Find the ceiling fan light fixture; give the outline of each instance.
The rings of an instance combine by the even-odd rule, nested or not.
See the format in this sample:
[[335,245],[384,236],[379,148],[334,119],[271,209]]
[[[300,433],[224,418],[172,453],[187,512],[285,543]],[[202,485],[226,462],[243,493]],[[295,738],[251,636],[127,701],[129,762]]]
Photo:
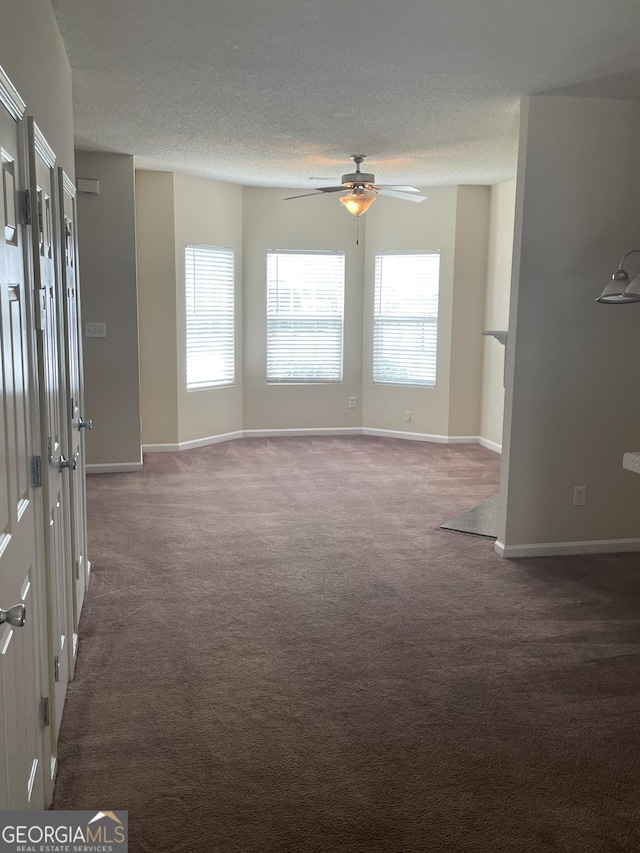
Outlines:
[[627,257],[632,254],[636,253],[640,254],[640,250],[635,249],[626,253],[621,260],[617,271],[612,275],[611,279],[604,289],[602,293],[595,301],[601,304],[624,304],[640,302],[640,276],[636,276],[632,283],[630,281],[629,276],[623,265]]
[[363,193],[351,193],[339,199],[348,211],[357,217],[365,213],[376,199],[376,194],[366,195]]

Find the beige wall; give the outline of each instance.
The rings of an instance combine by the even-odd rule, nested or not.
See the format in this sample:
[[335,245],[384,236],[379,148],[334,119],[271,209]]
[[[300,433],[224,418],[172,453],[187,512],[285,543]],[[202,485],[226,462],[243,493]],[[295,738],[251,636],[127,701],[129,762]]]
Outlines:
[[[363,426],[370,428],[439,436],[478,436],[481,377],[481,355],[485,289],[490,190],[486,187],[434,187],[424,190],[429,199],[418,206],[384,197],[367,212],[364,345],[363,354]],[[440,252],[440,283],[436,386],[432,388],[373,384],[372,351],[374,264],[376,251],[393,250],[436,250]],[[405,411],[411,412],[411,423],[404,422]]]
[[[175,199],[175,263],[178,397],[178,440],[182,442],[234,432],[242,429],[243,415],[242,321],[243,309],[242,283],[243,279],[243,199],[242,188],[233,184],[176,174],[174,187]],[[235,384],[229,387],[186,391],[186,377],[185,252],[186,244],[210,245],[234,248],[236,329],[235,340]]]
[[[488,330],[508,330],[508,323],[512,260],[516,180],[491,186],[491,211],[484,327]],[[482,393],[480,437],[494,445],[501,446],[503,424],[505,347],[493,338],[485,337],[483,348]]]
[[[637,448],[640,419],[640,381],[637,377],[640,306],[601,306],[595,301],[623,253],[637,244],[640,215],[640,103],[540,96],[525,100],[522,112],[521,145],[517,192],[513,284],[509,328],[500,539],[513,555],[518,545],[640,538],[640,477],[621,468],[623,452]],[[573,486],[587,486],[587,506],[572,507]],[[631,257],[634,275],[639,263]]]
[[[283,198],[296,192],[279,189],[244,188],[244,429],[359,427],[362,423],[361,396],[362,372],[362,309],[364,234],[365,217],[360,224],[360,245],[356,246],[356,221],[344,210],[335,197],[307,198],[284,202]],[[343,371],[343,383],[309,384],[266,384],[266,255],[268,249],[319,249],[345,251],[346,263]],[[348,409],[348,396],[357,396],[357,409]]]
[[[390,198],[379,199],[366,214],[367,222],[365,312],[363,351],[363,423],[364,427],[444,436],[448,433],[451,337],[457,196],[457,187],[436,187],[425,190],[428,199],[418,205]],[[436,383],[434,388],[373,383],[373,305],[375,252],[387,250],[434,250],[440,252],[440,280]],[[411,412],[412,422],[404,423],[404,411]]]
[[[140,172],[137,177],[144,445],[175,444],[243,430],[345,428],[365,427],[446,436],[476,436],[479,429],[482,339],[490,193],[487,187],[431,188],[428,201],[419,206],[385,198],[372,207],[360,223],[360,242],[356,246],[356,221],[329,196],[284,203],[287,190],[239,187],[184,175]],[[272,384],[266,382],[266,257],[268,249],[332,249],[346,252],[346,273],[344,337],[344,371],[343,382]],[[374,255],[380,249],[438,249],[441,253],[441,280],[437,388],[372,385],[372,319]],[[237,379],[235,387],[187,393],[184,366],[184,247],[188,242],[236,247],[237,313]],[[171,246],[175,247],[175,276],[170,269]],[[348,409],[348,397],[357,397],[356,409]],[[406,410],[413,412],[411,423],[403,421]],[[177,403],[171,389],[176,381]],[[175,351],[168,343],[177,340]]]
[[459,186],[457,190],[452,322],[450,341],[450,360],[449,423],[447,432],[448,436],[478,436],[480,429],[480,416],[482,385],[482,357],[486,283],[490,212],[490,188],[481,186]]
[[143,445],[172,444],[178,442],[178,388],[177,365],[176,288],[175,272],[176,258],[174,215],[174,173],[151,171],[136,171],[135,177],[140,351],[140,374],[142,429],[142,441]]
[[84,338],[85,390],[86,416],[93,419],[94,428],[87,436],[87,460],[90,465],[127,465],[139,463],[141,453],[135,222],[133,159],[130,155],[78,152],[76,156],[76,173],[79,178],[99,179],[100,195],[78,194],[78,226],[80,273],[82,285],[83,322],[106,322],[107,338]]
[[33,116],[57,157],[58,165],[62,166],[73,181],[74,174],[73,125],[71,79],[71,70],[51,4],[45,0],[3,0],[0,16],[0,63],[27,104],[27,113]]

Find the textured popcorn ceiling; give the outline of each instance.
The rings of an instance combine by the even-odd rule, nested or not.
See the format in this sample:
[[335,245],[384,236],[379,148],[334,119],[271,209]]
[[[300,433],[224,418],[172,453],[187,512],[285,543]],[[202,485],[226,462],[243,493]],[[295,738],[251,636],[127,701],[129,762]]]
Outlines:
[[640,0],[361,0],[52,0],[73,69],[76,139],[78,148],[132,153],[138,167],[178,170],[248,185],[302,187],[331,183],[350,167],[349,154],[367,153],[367,166],[381,183],[411,183],[421,186],[456,183],[493,183],[514,177],[520,96],[548,90],[577,94],[640,98],[639,58]]

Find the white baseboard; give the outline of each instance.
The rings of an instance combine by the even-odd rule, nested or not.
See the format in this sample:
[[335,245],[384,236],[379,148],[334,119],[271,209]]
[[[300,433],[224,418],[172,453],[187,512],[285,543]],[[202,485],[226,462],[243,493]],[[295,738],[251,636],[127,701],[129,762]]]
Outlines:
[[495,442],[489,440],[482,437],[478,437],[478,443],[482,446],[497,453],[501,454],[502,450],[502,446]]
[[505,546],[502,542],[496,541],[494,548],[496,553],[503,558],[510,559],[529,557],[560,556],[612,553],[633,552],[640,551],[640,539],[619,539],[617,540],[597,540],[587,541],[529,544]]
[[243,438],[245,434],[242,430],[238,431],[195,439],[177,443],[155,444],[142,445],[142,452],[174,452],[201,447],[237,439]]
[[450,436],[418,433],[406,431],[381,429],[364,427],[361,431],[363,435],[419,441],[447,444],[478,444],[478,436]]
[[86,464],[86,474],[111,473],[122,473],[138,471],[142,470],[144,464],[142,462],[122,463],[96,464]]
[[[146,444],[142,446],[143,453],[152,452],[176,452],[243,438],[301,437],[316,436],[364,435],[448,444],[481,444],[500,453],[501,447],[476,436],[450,436],[360,427],[335,427],[333,428],[297,428],[275,429],[248,429],[176,443]],[[88,472],[98,473],[98,466],[87,466]],[[115,468],[108,470],[134,470]],[[109,466],[101,466],[106,470]]]
[[353,428],[347,427],[339,427],[335,428],[319,428],[265,429],[258,429],[244,430],[244,437],[249,438],[290,437],[353,435],[361,435],[363,431],[360,427]]

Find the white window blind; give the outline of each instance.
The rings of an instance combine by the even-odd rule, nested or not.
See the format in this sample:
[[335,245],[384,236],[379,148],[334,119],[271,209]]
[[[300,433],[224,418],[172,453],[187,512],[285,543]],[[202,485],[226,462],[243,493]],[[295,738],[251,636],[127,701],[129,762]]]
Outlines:
[[385,383],[435,386],[436,372],[438,301],[439,287],[439,254],[434,252],[378,252],[375,259],[374,356],[374,383]]
[[270,251],[267,256],[267,379],[271,382],[287,382],[340,381],[342,377],[342,362],[345,253],[324,251]]
[[234,249],[210,246],[187,245],[185,249],[186,321],[186,363],[187,389],[193,389],[234,384]]

